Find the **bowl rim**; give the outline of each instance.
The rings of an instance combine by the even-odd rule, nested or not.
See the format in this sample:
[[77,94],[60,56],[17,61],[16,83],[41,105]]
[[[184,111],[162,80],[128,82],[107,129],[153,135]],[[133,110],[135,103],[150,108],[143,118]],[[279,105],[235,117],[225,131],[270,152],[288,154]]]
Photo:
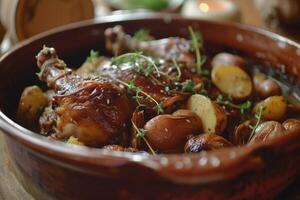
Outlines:
[[[242,167],[241,170],[257,167],[261,164],[257,162],[255,156],[259,150],[264,149],[284,141],[289,143],[291,136],[287,135],[264,143],[259,143],[247,146],[230,148],[190,155],[184,154],[161,154],[156,156],[138,153],[118,152],[101,149],[73,145],[69,145],[59,141],[50,140],[46,137],[35,133],[21,126],[8,117],[0,110],[0,128],[4,134],[12,138],[41,156],[47,155],[49,159],[80,163],[86,163],[98,166],[116,167],[122,165],[133,163],[149,168],[155,171],[160,171],[161,175],[179,183],[191,183],[191,184],[218,180],[224,177],[224,172],[236,164],[244,165],[242,163],[252,163],[252,165]],[[61,27],[39,34],[20,43],[15,46],[0,58],[0,64],[9,55],[25,46],[30,45],[30,43],[48,36],[62,32],[78,29],[89,26],[114,22],[121,22],[128,21],[157,19],[162,20],[184,20],[196,22],[206,22],[217,26],[224,25],[244,30],[248,32],[253,32],[294,47],[300,50],[300,44],[287,38],[266,30],[244,24],[240,24],[229,22],[219,22],[203,20],[189,19],[173,14],[139,13],[133,14],[122,14],[106,16],[99,18],[71,24]],[[189,179],[185,178],[189,175]]]

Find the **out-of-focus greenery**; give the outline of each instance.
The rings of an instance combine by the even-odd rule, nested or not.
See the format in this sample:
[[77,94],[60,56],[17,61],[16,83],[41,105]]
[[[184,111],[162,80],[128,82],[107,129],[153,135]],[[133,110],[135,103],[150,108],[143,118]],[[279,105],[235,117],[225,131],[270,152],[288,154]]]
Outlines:
[[169,4],[169,0],[127,0],[127,5],[128,9],[132,9],[143,8],[152,10],[157,11],[158,11],[167,7],[168,7]]

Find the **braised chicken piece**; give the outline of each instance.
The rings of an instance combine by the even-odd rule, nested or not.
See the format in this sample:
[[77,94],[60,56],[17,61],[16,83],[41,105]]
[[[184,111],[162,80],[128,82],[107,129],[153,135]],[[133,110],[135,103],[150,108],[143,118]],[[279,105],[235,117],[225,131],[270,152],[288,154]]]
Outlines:
[[195,55],[191,51],[191,45],[189,40],[182,38],[176,37],[172,37],[158,40],[146,41],[138,41],[134,40],[131,36],[125,33],[122,26],[116,26],[112,28],[108,28],[105,32],[106,46],[107,50],[111,51],[115,55],[119,55],[121,54],[138,50],[142,51],[154,57],[161,58],[165,60],[170,60],[175,59],[179,62],[183,62],[190,66],[190,65],[194,66],[195,62]]
[[[52,107],[56,117],[55,124],[50,123],[56,127],[52,127],[57,131],[54,136],[60,139],[67,138],[74,136],[81,142],[90,146],[101,146],[108,143],[112,139],[119,137],[128,129],[128,123],[131,116],[132,110],[130,102],[124,90],[109,80],[100,77],[83,79],[83,78],[73,73],[71,69],[67,68],[66,64],[57,57],[56,51],[52,48],[44,47],[42,51],[37,56],[37,64],[41,71],[39,75],[40,80],[46,82],[49,88],[53,89],[56,93],[53,97]],[[48,108],[43,116],[47,120],[40,120],[42,126],[49,126],[49,119],[53,118],[53,114],[49,115],[50,111]]]

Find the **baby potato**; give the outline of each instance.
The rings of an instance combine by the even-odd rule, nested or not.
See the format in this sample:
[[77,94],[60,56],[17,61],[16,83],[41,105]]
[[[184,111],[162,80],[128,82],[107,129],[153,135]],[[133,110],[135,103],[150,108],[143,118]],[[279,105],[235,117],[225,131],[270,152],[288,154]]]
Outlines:
[[194,94],[188,99],[187,106],[188,109],[194,112],[198,115],[202,122],[204,132],[207,133],[214,133],[219,135],[223,132],[227,125],[227,118],[225,110],[217,104],[212,101],[207,97],[203,95],[198,94]]
[[221,65],[225,65],[234,66],[240,67],[241,69],[245,69],[246,62],[245,59],[239,56],[223,52],[225,53],[220,53],[214,56],[213,60],[212,58],[212,64],[211,62],[212,67],[217,67]]
[[244,99],[250,96],[252,91],[252,84],[251,79],[247,73],[243,70],[236,66],[226,65],[219,65],[218,67],[214,67],[211,74],[211,78],[213,83],[224,93],[230,96],[235,99],[239,100],[240,99]]
[[198,116],[194,112],[187,110],[180,110],[170,115],[168,114],[156,116],[147,122],[144,127],[146,131],[146,138],[151,147],[155,150],[165,153],[177,153],[182,152],[189,135],[193,135],[198,134],[202,132],[202,125],[201,121]]
[[48,106],[48,99],[44,94],[42,90],[37,86],[29,86],[31,87],[26,87],[23,91],[20,98],[17,114],[17,119],[24,125],[29,128],[36,128],[38,124],[38,120],[42,112],[44,107]]
[[273,96],[264,100],[257,104],[254,108],[254,112],[257,112],[260,107],[264,108],[263,109],[262,113],[262,117],[266,120],[273,120],[278,121],[282,119],[286,115],[287,109],[287,103],[284,97],[282,96]]
[[262,141],[267,141],[267,140],[275,138],[285,134],[285,130],[283,126],[278,122],[274,121],[268,121],[259,125],[256,129],[253,137],[250,139],[249,144]]

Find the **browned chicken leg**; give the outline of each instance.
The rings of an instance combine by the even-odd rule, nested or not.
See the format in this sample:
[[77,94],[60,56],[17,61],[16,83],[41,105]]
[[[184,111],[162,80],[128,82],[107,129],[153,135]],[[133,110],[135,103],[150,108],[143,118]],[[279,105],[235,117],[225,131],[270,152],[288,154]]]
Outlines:
[[107,50],[112,52],[113,54],[118,55],[128,52],[135,51],[138,49],[154,57],[161,58],[168,60],[176,59],[178,62],[182,62],[189,66],[195,64],[195,58],[194,53],[191,52],[191,46],[190,41],[183,38],[175,37],[171,37],[158,40],[146,41],[137,41],[133,39],[130,35],[126,34],[121,26],[114,26],[116,27],[106,29],[105,34],[106,42],[106,46]]
[[[59,139],[66,139],[72,136],[76,137],[81,142],[89,146],[101,146],[109,143],[110,140],[115,140],[123,136],[128,130],[129,123],[132,113],[131,104],[123,89],[112,83],[109,79],[99,78],[90,78],[86,79],[74,74],[71,70],[67,68],[65,63],[57,57],[56,51],[52,48],[44,47],[42,51],[36,56],[38,66],[41,70],[39,77],[42,81],[46,82],[49,87],[55,91],[52,104],[53,110],[57,117],[54,129],[56,130],[55,136]],[[47,120],[39,120],[43,123],[47,123]]]

